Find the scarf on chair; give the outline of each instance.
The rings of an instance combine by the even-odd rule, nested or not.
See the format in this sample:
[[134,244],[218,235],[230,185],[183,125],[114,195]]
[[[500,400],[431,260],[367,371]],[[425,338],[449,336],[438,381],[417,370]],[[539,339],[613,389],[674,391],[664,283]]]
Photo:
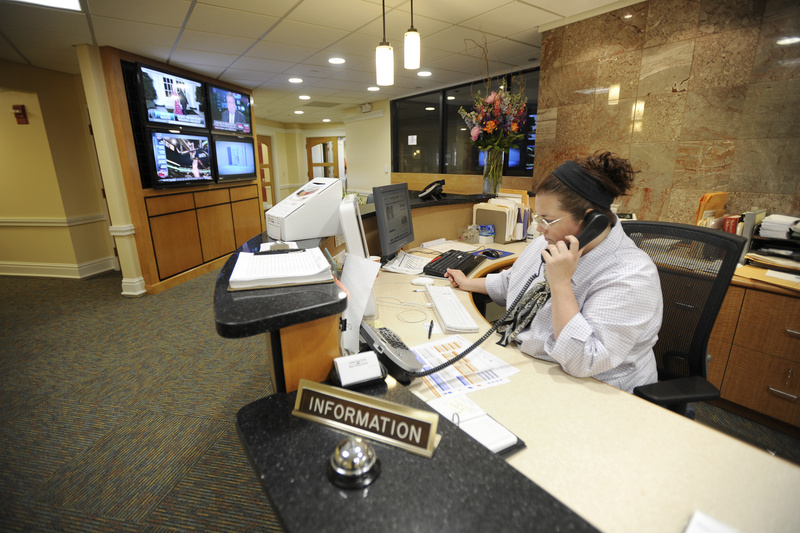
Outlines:
[[543,280],[532,289],[525,294],[509,313],[499,320],[499,324],[497,330],[501,335],[501,339],[496,343],[501,346],[506,346],[510,340],[516,340],[517,335],[522,331],[528,327],[538,312],[545,304],[550,296],[550,287],[547,280]]

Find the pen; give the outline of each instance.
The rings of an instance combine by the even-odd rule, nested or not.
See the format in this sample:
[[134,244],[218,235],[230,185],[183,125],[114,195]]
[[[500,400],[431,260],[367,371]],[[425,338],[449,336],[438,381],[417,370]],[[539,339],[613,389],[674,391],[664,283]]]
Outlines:
[[297,248],[295,249],[289,249],[271,250],[259,251],[254,253],[254,255],[263,255],[280,254],[296,252],[303,252],[306,250]]
[[429,327],[428,335],[428,339],[432,338],[431,337],[433,326],[433,320],[431,320]]

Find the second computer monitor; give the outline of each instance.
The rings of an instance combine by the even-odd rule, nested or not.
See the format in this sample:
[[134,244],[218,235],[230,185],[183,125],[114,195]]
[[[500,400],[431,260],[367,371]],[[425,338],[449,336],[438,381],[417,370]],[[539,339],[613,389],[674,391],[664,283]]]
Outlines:
[[390,260],[404,246],[414,241],[414,235],[407,182],[372,188],[381,247],[381,254],[384,261]]

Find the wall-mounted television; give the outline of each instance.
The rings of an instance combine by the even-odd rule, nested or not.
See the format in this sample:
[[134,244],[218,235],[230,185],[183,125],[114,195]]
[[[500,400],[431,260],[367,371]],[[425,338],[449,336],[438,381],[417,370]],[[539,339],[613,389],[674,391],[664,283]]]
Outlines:
[[206,129],[206,96],[204,83],[189,78],[145,65],[138,63],[139,87],[139,93],[147,123],[152,126],[165,126],[170,125]]
[[151,152],[151,185],[155,188],[160,188],[195,185],[214,182],[210,144],[210,138],[209,134],[150,130]]
[[208,98],[211,122],[211,130],[215,132],[222,132],[252,134],[250,95],[215,86],[208,84]]
[[219,182],[236,180],[253,179],[257,177],[253,139],[249,137],[220,135],[214,134],[213,138],[216,174]]

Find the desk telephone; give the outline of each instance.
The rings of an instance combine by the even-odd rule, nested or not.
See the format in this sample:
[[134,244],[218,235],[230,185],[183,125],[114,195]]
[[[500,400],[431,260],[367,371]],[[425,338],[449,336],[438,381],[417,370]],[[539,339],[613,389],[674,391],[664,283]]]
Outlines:
[[[485,341],[507,317],[527,291],[531,283],[539,276],[541,270],[528,279],[516,300],[482,337],[464,350],[457,356],[433,368],[421,372],[423,364],[418,362],[415,355],[394,332],[387,328],[373,328],[364,321],[361,325],[360,332],[363,339],[378,356],[380,361],[386,366],[389,373],[399,381],[403,383],[409,383],[413,378],[427,376],[440,371],[460,360]],[[591,211],[584,217],[584,229],[577,237],[580,249],[597,237],[608,227],[609,220],[606,215],[596,211]]]

